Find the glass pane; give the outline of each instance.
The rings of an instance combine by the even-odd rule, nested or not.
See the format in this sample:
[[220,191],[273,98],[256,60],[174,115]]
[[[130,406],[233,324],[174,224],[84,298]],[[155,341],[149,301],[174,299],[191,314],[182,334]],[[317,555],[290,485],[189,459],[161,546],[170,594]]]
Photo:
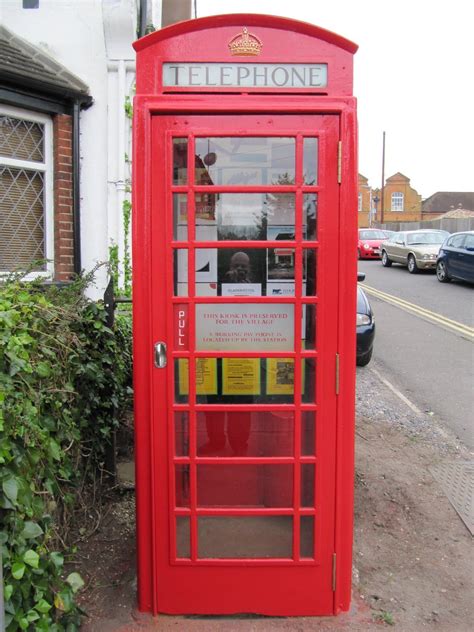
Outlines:
[[175,403],[188,403],[189,387],[189,361],[185,358],[178,359],[175,359],[174,364],[175,395]]
[[270,193],[221,193],[221,194],[196,194],[196,239],[205,241],[218,240],[258,240],[279,239],[294,240],[295,227],[295,196],[291,193],[274,194]]
[[232,465],[197,465],[197,494],[198,506],[203,507],[285,507],[293,507],[293,466],[289,464],[270,464]]
[[[210,404],[294,403],[294,358],[199,358],[200,367],[196,369],[197,382],[196,387],[197,403]],[[314,376],[315,364],[313,358],[302,360],[302,382],[304,391],[303,402],[314,402]],[[187,388],[187,382],[182,388]]]
[[253,412],[243,411],[214,411],[198,412],[197,417],[197,455],[204,457],[214,456],[219,457],[244,456],[253,457],[292,456],[294,443],[294,412]]
[[282,137],[230,137],[228,138],[196,138],[196,184],[215,185],[236,185],[240,186],[265,185],[290,185],[295,183],[295,139]]
[[174,296],[187,296],[188,292],[188,249],[179,249],[173,250],[174,270],[173,280]]
[[188,162],[187,152],[188,148],[188,143],[187,138],[175,138],[173,141],[173,185],[183,185],[187,184],[188,178],[187,168]]
[[305,558],[314,558],[314,516],[301,516],[300,521],[300,557]]
[[247,558],[292,558],[293,529],[293,518],[289,516],[248,516],[244,517],[228,516],[205,516],[198,518],[198,558],[232,558],[236,559]]
[[190,521],[188,517],[184,516],[176,516],[176,558],[190,558]]
[[317,251],[313,249],[306,249],[304,252],[304,275],[306,282],[303,288],[303,295],[310,296],[317,296]]
[[316,386],[315,382],[316,372],[316,360],[312,358],[306,358],[303,360],[302,381],[303,386],[302,399],[303,403],[315,403],[315,398]]
[[221,303],[217,304],[196,304],[196,349],[208,351],[290,351],[294,351],[294,305],[285,303],[279,304],[256,304],[248,303],[242,304]]
[[306,507],[314,507],[314,484],[315,464],[309,464],[305,463],[301,465],[301,506]]
[[189,414],[185,411],[179,411],[174,413],[175,444],[175,456],[189,456]]
[[45,162],[44,141],[44,125],[40,123],[16,118],[6,115],[0,115],[0,155],[16,159],[39,162]]
[[188,215],[187,210],[187,195],[180,193],[173,193],[173,239],[177,241],[187,241],[188,237],[187,219]]
[[303,348],[306,350],[314,350],[316,347],[316,326],[317,306],[313,304],[302,304],[302,330]]
[[309,241],[317,239],[317,204],[318,198],[317,194],[303,194],[303,240]]
[[175,483],[176,507],[190,507],[190,476],[189,465],[180,465],[175,465]]
[[317,175],[318,159],[318,138],[304,138],[303,145],[303,180],[305,185],[317,185],[318,183]]
[[[2,247],[0,253],[0,271],[10,271],[24,269],[32,265],[34,261],[38,261],[33,270],[45,270],[45,208],[44,204],[45,192],[45,174],[41,172],[4,166],[0,166],[0,195],[1,207],[0,220],[0,234],[2,242]],[[3,132],[0,127],[0,138]]]
[[315,444],[316,430],[315,426],[316,422],[316,411],[303,411],[301,415],[301,452],[302,456],[311,456],[315,455]]

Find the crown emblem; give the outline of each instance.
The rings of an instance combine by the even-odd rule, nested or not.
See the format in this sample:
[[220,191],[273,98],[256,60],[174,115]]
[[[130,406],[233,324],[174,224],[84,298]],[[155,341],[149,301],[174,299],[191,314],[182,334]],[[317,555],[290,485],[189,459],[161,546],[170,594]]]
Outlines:
[[248,32],[247,28],[245,26],[242,33],[237,35],[231,39],[228,45],[230,50],[231,55],[248,56],[255,56],[260,54],[262,46],[263,45],[260,39],[256,36]]

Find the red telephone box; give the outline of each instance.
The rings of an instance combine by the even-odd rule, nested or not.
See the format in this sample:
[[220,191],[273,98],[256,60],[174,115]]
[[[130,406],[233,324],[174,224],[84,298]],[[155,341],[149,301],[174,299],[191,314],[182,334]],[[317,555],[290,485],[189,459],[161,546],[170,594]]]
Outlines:
[[133,216],[136,461],[139,609],[153,613],[327,615],[348,609],[350,603],[353,484],[357,198],[356,107],[352,92],[352,67],[355,44],[313,25],[278,17],[258,15],[224,15],[178,23],[137,41],[137,93],[134,112],[134,212]]

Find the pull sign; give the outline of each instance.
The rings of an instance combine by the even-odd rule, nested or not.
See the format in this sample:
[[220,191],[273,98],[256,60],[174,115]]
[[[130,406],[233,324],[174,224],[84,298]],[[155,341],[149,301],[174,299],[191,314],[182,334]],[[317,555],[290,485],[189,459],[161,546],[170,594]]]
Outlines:
[[174,349],[177,351],[189,351],[188,321],[188,305],[184,304],[179,304],[174,306]]

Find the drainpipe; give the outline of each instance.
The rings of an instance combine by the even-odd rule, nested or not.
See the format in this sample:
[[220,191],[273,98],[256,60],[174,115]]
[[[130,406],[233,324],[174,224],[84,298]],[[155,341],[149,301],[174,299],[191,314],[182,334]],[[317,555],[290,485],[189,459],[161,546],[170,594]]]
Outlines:
[[140,0],[140,4],[139,25],[138,36],[139,38],[143,37],[146,33],[147,21],[147,0]]
[[80,112],[80,101],[75,101],[73,105],[73,140],[72,144],[73,150],[73,250],[74,273],[80,274],[82,270],[81,255],[81,232],[80,209],[80,130],[79,126]]

